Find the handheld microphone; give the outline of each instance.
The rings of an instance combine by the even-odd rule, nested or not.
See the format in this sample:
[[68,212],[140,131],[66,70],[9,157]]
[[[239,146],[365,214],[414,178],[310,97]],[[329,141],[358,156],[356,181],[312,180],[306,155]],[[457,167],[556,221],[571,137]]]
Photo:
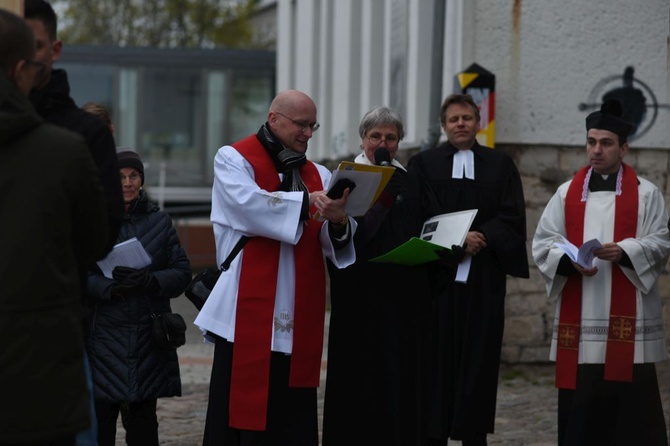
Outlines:
[[388,149],[384,147],[378,147],[374,152],[374,156],[375,164],[381,166],[390,167],[392,166],[391,161],[390,153]]

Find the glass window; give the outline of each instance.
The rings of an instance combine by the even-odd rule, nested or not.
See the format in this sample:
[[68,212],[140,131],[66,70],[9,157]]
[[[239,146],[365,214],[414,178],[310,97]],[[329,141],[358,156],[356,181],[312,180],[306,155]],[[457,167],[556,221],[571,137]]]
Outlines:
[[[203,151],[206,157],[202,160],[204,173],[210,185],[213,180],[213,170],[212,163],[217,150],[221,147],[239,140],[256,133],[267,118],[268,109],[273,97],[273,76],[268,73],[260,74],[243,72],[233,72],[231,77],[229,71],[211,71],[208,76],[207,111],[207,149]],[[232,82],[228,81],[232,76]]]
[[139,91],[140,99],[138,121],[142,123],[138,126],[140,151],[146,165],[145,182],[151,185],[158,185],[161,172],[164,171],[165,187],[181,186],[201,186],[205,185],[198,154],[202,147],[202,132],[198,127],[202,114],[201,106],[202,96],[202,78],[199,70],[154,68],[145,68]]
[[207,112],[207,136],[206,149],[202,160],[203,170],[210,185],[213,181],[213,169],[212,164],[216,153],[220,147],[231,142],[226,140],[227,136],[226,126],[228,105],[227,100],[227,73],[222,71],[211,71],[208,77]]
[[68,70],[72,95],[78,105],[91,101],[99,102],[109,110],[115,125],[117,146],[133,147],[142,157],[145,164],[145,184],[154,198],[169,203],[207,202],[210,198],[213,175],[213,159],[218,148],[255,133],[266,118],[269,105],[274,95],[275,69],[274,53],[219,50],[206,51],[194,50],[172,50],[141,48],[108,48],[70,45],[57,65]]
[[137,135],[138,117],[138,69],[132,69],[124,68],[120,70],[119,77],[118,113],[113,116],[116,131],[115,135],[117,146],[129,146],[138,151]]
[[110,113],[113,120],[115,115],[114,102],[116,92],[115,87],[115,80],[116,68],[111,65],[97,65],[74,63],[59,63],[54,66],[54,69],[63,68],[67,71],[69,83],[71,87],[71,95],[77,105],[80,106],[89,101],[97,102],[104,106]]
[[234,77],[231,94],[231,106],[230,117],[231,123],[230,136],[233,142],[258,131],[259,127],[266,121],[267,117],[268,109],[273,97],[273,78],[267,75],[254,75],[251,73],[237,72]]

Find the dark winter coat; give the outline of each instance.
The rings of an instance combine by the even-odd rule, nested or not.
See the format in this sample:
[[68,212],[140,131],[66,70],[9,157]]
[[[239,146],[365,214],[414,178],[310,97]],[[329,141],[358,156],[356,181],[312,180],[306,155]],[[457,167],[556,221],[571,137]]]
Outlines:
[[109,234],[106,253],[111,249],[116,239],[123,216],[123,198],[116,155],[116,146],[109,127],[98,117],[79,108],[70,96],[70,89],[65,69],[52,70],[49,83],[41,89],[33,91],[30,96],[30,100],[40,116],[47,122],[66,128],[81,135],[84,139],[99,170],[107,206]]
[[[429,302],[429,283],[425,270],[421,267],[369,262],[371,258],[388,252],[419,233],[422,224],[404,216],[401,198],[394,202],[395,197],[385,206],[380,198],[363,217],[357,218],[358,226],[355,236],[356,262],[347,268],[337,269],[328,261],[331,307],[323,425],[323,446],[351,444],[377,444],[391,446],[420,445],[423,434],[421,423],[422,396],[421,389],[425,357],[425,327]],[[404,184],[405,171],[397,169],[393,176]]]
[[110,295],[111,287],[117,282],[105,276],[97,269],[89,274],[87,286],[88,297],[94,303],[91,314],[87,347],[93,374],[95,399],[102,402],[138,402],[161,397],[181,396],[181,384],[176,349],[162,350],[155,346],[151,335],[152,313],[171,312],[170,299],[180,296],[191,279],[190,265],[169,215],[148,200],[145,192],[141,191],[140,198],[131,204],[120,230],[117,243],[136,237],[152,259],[152,263],[147,267],[159,282],[160,290],[154,294],[138,294],[126,296],[124,300],[112,300]]
[[97,168],[82,138],[68,130],[45,123],[4,72],[0,71],[0,228],[0,277],[2,281],[0,302],[0,444],[14,444],[20,440],[39,443],[81,431],[89,426],[89,407],[84,368],[84,338],[82,329],[78,264],[87,264],[102,255],[107,235],[107,217]]

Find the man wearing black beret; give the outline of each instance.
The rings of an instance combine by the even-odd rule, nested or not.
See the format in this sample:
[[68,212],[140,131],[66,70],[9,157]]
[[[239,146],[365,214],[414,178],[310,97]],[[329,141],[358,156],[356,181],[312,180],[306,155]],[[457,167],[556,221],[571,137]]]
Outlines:
[[[654,363],[667,358],[661,302],[657,280],[665,268],[670,250],[668,216],[663,195],[655,185],[639,176],[622,160],[629,149],[627,138],[633,127],[621,119],[622,111],[618,101],[605,101],[601,109],[586,117],[587,138],[586,149],[589,165],[578,171],[574,178],[560,186],[541,216],[532,245],[533,257],[545,281],[549,299],[557,302],[550,358],[556,361],[556,385],[559,389],[558,412],[558,446],[582,444],[603,444],[668,445],[668,440]],[[603,246],[593,251],[593,262],[585,267],[573,261],[556,243],[564,238],[577,247],[596,238]]]

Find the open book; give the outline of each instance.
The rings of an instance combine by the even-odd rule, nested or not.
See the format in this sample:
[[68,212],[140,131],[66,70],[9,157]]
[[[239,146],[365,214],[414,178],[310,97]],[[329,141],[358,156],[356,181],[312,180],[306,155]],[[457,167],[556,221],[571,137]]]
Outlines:
[[477,208],[434,216],[424,222],[420,238],[414,236],[408,241],[383,255],[369,260],[374,262],[404,264],[402,265],[416,265],[440,259],[436,251],[440,251],[445,248],[450,249],[452,245],[463,245],[463,244],[477,212]]
[[[364,215],[377,199],[394,173],[395,168],[391,167],[361,164],[347,161],[342,161],[333,173],[330,182],[330,188],[334,188],[340,179],[350,179],[356,186],[350,193],[345,206],[345,212],[349,215],[356,217]],[[319,219],[319,214],[314,217]]]
[[602,244],[596,239],[592,239],[582,244],[582,245],[579,249],[564,237],[562,237],[561,243],[557,242],[554,243],[555,246],[561,249],[569,256],[571,260],[584,268],[589,269],[593,267],[593,260],[595,257],[594,250],[601,248]]

